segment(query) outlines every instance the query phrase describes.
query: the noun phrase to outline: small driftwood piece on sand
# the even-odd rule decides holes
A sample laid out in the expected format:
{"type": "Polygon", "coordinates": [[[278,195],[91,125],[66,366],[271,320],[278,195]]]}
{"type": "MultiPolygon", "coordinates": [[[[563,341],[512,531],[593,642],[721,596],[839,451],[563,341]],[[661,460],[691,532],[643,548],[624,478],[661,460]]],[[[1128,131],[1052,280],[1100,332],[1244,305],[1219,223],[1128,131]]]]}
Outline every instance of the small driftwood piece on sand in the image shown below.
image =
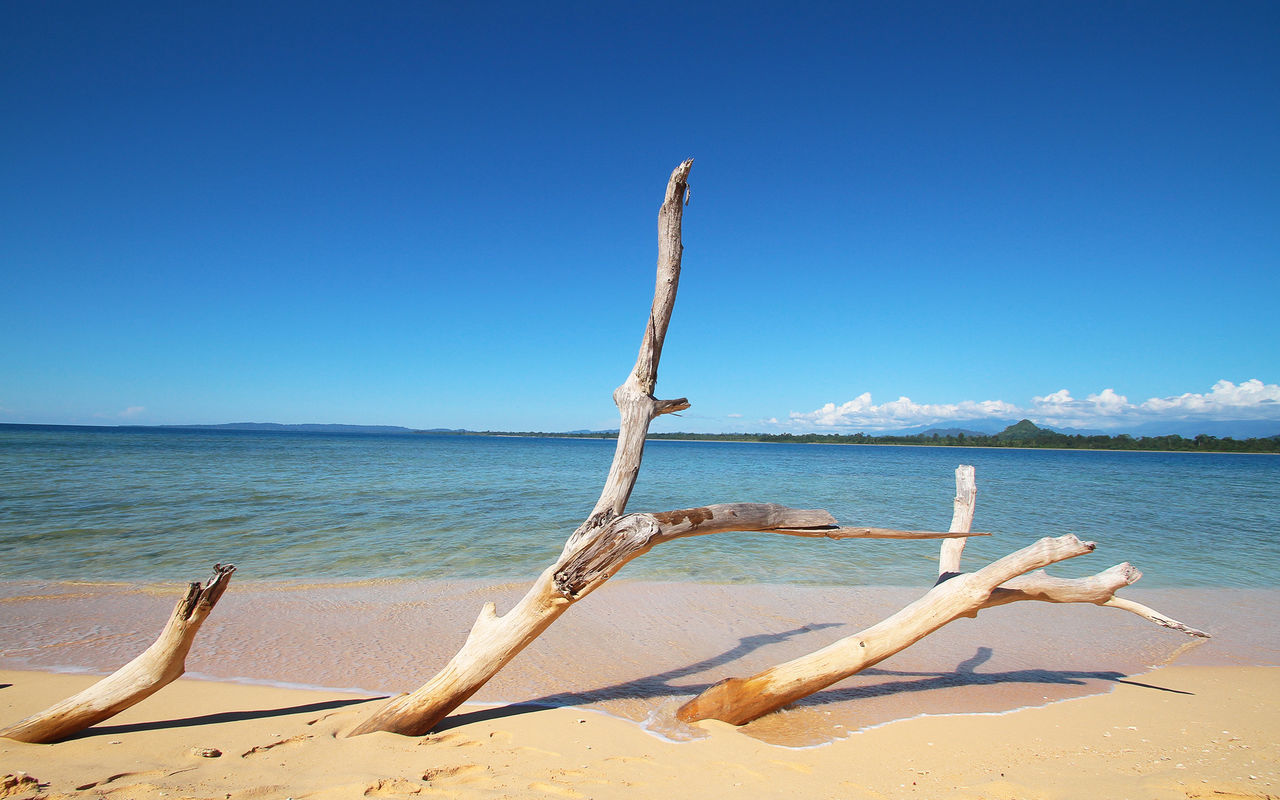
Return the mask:
{"type": "Polygon", "coordinates": [[[655,294],[635,367],[613,394],[621,419],[614,459],[598,502],[583,523],[569,537],[558,560],[545,570],[514,608],[499,617],[493,602],[485,605],[461,649],[439,673],[417,691],[393,699],[349,733],[354,736],[381,730],[408,735],[424,735],[481,687],[578,600],[592,592],[632,560],[660,543],[683,537],[735,531],[759,531],[806,537],[845,538],[943,538],[976,535],[965,532],[902,531],[871,527],[841,528],[827,511],[794,509],[772,504],[734,503],[656,513],[625,514],[625,508],[637,479],[649,425],[658,416],[690,408],[688,399],[659,400],[654,397],[658,366],[677,291],[682,259],[682,214],[692,160],[680,164],[670,176],[658,219],[659,249],[655,294]]]}
{"type": "Polygon", "coordinates": [[[185,659],[202,624],[227,588],[235,566],[215,564],[213,576],[203,585],[198,582],[190,583],[185,594],[175,607],[157,640],[146,650],[114,673],[85,690],[1,731],[0,736],[28,743],[49,743],[62,740],[88,727],[105,720],[145,699],[182,675],[185,670],[185,659]]]}
{"type": "MultiPolygon", "coordinates": [[[[816,651],[745,678],[730,678],[713,685],[678,709],[676,717],[687,722],[711,719],[742,725],[814,693],[870,667],[908,647],[960,617],[975,617],[980,610],[1019,601],[1034,600],[1058,603],[1090,603],[1131,611],[1160,625],[1200,638],[1208,635],[1132,601],[1114,596],[1117,590],[1138,580],[1142,574],[1126,562],[1093,576],[1077,579],[1053,578],[1038,568],[1094,551],[1095,544],[1069,535],[1055,538],[1045,538],[969,574],[960,573],[960,560],[965,539],[952,539],[942,542],[938,583],[921,598],[876,625],[816,651]]],[[[976,494],[973,466],[960,466],[956,473],[957,494],[951,530],[967,530],[973,519],[976,494]]]]}

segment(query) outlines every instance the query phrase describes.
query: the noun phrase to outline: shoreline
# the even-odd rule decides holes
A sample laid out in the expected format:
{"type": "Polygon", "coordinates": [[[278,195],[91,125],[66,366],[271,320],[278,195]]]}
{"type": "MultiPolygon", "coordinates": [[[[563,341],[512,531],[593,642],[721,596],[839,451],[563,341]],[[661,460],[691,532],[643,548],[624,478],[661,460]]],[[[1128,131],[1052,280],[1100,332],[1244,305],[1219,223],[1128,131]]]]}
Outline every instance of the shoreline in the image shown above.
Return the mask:
{"type": "MultiPolygon", "coordinates": [[[[1092,448],[1034,447],[1010,445],[993,446],[960,444],[950,445],[918,443],[822,442],[787,442],[741,439],[679,439],[662,436],[658,438],[646,437],[646,444],[665,441],[691,444],[712,443],[782,445],[798,445],[923,448],[955,450],[1000,450],[1109,453],[1114,452],[1153,453],[1178,453],[1199,454],[1280,456],[1278,452],[1257,452],[1222,450],[1159,450],[1136,448],[1092,448]]],[[[505,438],[556,439],[580,441],[616,441],[616,437],[546,434],[486,433],[442,434],[425,432],[414,432],[410,435],[459,436],[489,438],[505,438]]]]}
{"type": "MultiPolygon", "coordinates": [[[[1158,666],[1280,666],[1280,630],[1256,626],[1256,619],[1280,602],[1280,589],[1137,589],[1123,593],[1214,634],[1214,640],[1190,639],[1129,614],[1090,605],[1014,604],[949,624],[891,659],[744,728],[745,735],[776,744],[803,746],[839,739],[854,731],[924,714],[1001,712],[1111,691],[1120,682],[1158,666]]],[[[923,588],[855,587],[825,588],[770,584],[692,584],[615,581],[575,608],[521,654],[472,699],[482,704],[566,706],[609,713],[676,739],[697,735],[673,718],[675,708],[721,678],[747,675],[839,640],[889,616],[922,594],[923,588]]],[[[392,694],[420,686],[455,653],[485,601],[496,601],[500,614],[525,592],[524,582],[369,580],[319,583],[234,582],[202,630],[187,661],[187,671],[204,679],[259,685],[360,688],[367,693],[392,694]]],[[[110,673],[151,644],[183,587],[166,584],[0,581],[0,668],[110,673]]]]}
{"type": "MultiPolygon", "coordinates": [[[[87,425],[44,423],[0,423],[0,431],[36,428],[138,432],[161,431],[254,434],[317,435],[321,436],[440,437],[519,439],[552,439],[582,441],[616,441],[616,436],[593,436],[576,434],[501,432],[441,432],[426,430],[384,431],[346,431],[228,428],[218,426],[150,425],[87,425]]],[[[1119,448],[1033,447],[1013,445],[990,446],[986,445],[889,442],[787,442],[741,439],[696,439],[670,438],[658,430],[659,438],[646,438],[647,443],[666,441],[685,443],[709,443],[819,445],[873,447],[890,447],[986,450],[1042,450],[1058,452],[1116,452],[1248,455],[1280,456],[1280,452],[1260,452],[1229,450],[1119,448]]],[[[1276,437],[1270,436],[1240,438],[1220,437],[1242,442],[1276,437]]],[[[813,431],[797,435],[826,435],[813,431]]],[[[1195,437],[1180,437],[1189,441],[1195,437]]]]}

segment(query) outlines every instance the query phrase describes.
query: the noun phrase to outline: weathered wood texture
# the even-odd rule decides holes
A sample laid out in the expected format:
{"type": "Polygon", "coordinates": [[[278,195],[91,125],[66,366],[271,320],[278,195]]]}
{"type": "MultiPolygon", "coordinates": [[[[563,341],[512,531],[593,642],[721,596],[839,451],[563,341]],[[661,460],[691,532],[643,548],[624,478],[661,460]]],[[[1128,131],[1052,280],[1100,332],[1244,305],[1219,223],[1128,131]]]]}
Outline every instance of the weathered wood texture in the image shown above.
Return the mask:
{"type": "MultiPolygon", "coordinates": [[[[1004,557],[969,575],[958,572],[964,538],[944,541],[941,548],[938,583],[922,597],[880,623],[819,650],[745,678],[730,678],[713,685],[678,709],[677,717],[687,722],[711,718],[735,724],[745,724],[862,671],[899,652],[956,619],[976,616],[980,610],[1017,601],[1083,602],[1129,610],[1163,626],[1197,637],[1209,635],[1133,602],[1113,595],[1142,576],[1127,562],[1090,577],[1078,579],[1054,578],[1036,569],[1095,550],[1095,545],[1070,535],[1044,539],[1004,557]]],[[[973,520],[976,491],[973,467],[961,466],[956,473],[957,490],[951,531],[967,530],[973,520]]]]}
{"type": "Polygon", "coordinates": [[[185,670],[185,659],[201,626],[226,589],[235,567],[231,565],[215,565],[213,576],[203,586],[198,582],[191,583],[157,639],[149,648],[114,673],[85,690],[1,731],[0,736],[24,742],[37,743],[56,742],[107,719],[147,698],[182,675],[185,670]]]}
{"type": "Polygon", "coordinates": [[[682,215],[692,160],[685,160],[671,174],[659,212],[657,276],[653,302],[634,368],[612,395],[621,417],[615,453],[601,496],[586,519],[568,539],[558,560],[539,576],[523,598],[507,614],[498,617],[494,603],[486,604],[461,649],[437,675],[415,692],[395,698],[350,732],[350,736],[382,730],[411,735],[423,735],[476,691],[551,624],[576,600],[604,581],[623,564],[649,547],[657,524],[650,518],[621,518],[637,478],[649,425],[656,416],[689,408],[687,399],[660,401],[653,396],[662,348],[674,305],[683,251],[681,235],[682,215]]]}
{"type": "Polygon", "coordinates": [[[620,428],[614,457],[600,497],[585,521],[570,535],[557,562],[546,569],[513,608],[499,617],[493,603],[486,604],[461,649],[439,673],[417,691],[393,699],[350,732],[349,736],[384,730],[409,735],[423,735],[478,690],[573,604],[603,584],[627,563],[660,543],[683,537],[735,531],[764,531],[788,535],[832,538],[939,538],[969,534],[894,530],[879,528],[842,528],[827,511],[793,509],[777,505],[750,503],[724,504],[650,514],[624,514],[637,478],[649,425],[657,416],[689,408],[687,399],[659,400],[654,397],[658,366],[677,291],[682,259],[681,222],[691,161],[685,161],[672,172],[659,213],[659,251],[654,299],[634,368],[612,395],[620,414],[620,428]]]}
{"type": "MultiPolygon", "coordinates": [[[[966,531],[970,529],[975,512],[976,498],[976,483],[974,467],[969,465],[959,465],[956,471],[956,494],[952,521],[949,530],[954,531],[966,531]]],[[[965,539],[959,538],[942,543],[939,560],[939,582],[952,575],[960,572],[961,558],[965,545],[965,539]]]]}

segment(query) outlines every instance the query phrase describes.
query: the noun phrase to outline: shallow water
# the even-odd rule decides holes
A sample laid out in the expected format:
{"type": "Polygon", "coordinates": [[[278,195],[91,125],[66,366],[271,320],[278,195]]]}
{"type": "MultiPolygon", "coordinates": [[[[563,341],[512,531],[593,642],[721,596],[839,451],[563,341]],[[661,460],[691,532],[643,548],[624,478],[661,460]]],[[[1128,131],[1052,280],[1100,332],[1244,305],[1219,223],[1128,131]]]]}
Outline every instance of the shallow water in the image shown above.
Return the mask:
{"type": "MultiPolygon", "coordinates": [[[[237,563],[242,580],[392,578],[527,580],[549,563],[595,501],[613,453],[610,441],[417,435],[381,435],[0,426],[0,579],[187,580],[217,560],[237,563]]],[[[842,523],[941,531],[949,522],[956,464],[975,464],[979,491],[974,528],[997,535],[969,543],[964,566],[971,569],[1044,535],[1071,533],[1100,542],[1099,554],[1054,568],[1065,576],[1095,572],[1099,561],[1131,560],[1145,572],[1142,586],[1275,587],[1280,566],[1280,458],[1232,454],[1103,452],[653,441],[649,443],[631,510],[664,510],[718,502],[751,501],[830,509],[842,523]]],[[[625,568],[621,577],[655,580],[820,585],[919,585],[935,568],[937,542],[824,541],[765,534],[727,534],[679,541],[656,549],[625,568]]]]}

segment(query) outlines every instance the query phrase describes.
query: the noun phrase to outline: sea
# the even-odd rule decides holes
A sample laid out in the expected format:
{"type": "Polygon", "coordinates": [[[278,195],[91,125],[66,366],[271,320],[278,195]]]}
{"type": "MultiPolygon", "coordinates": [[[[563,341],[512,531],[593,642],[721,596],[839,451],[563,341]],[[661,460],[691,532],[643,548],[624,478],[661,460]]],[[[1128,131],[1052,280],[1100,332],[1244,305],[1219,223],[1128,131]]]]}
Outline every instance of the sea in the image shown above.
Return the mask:
{"type": "MultiPolygon", "coordinates": [[[[179,582],[197,579],[216,561],[238,565],[237,582],[393,579],[527,581],[551,563],[598,497],[615,448],[610,440],[425,434],[356,434],[145,428],[2,426],[0,430],[0,580],[179,582]]],[[[969,540],[963,566],[971,570],[1042,537],[1071,533],[1098,543],[1098,552],[1050,570],[1072,578],[1127,560],[1144,572],[1143,587],[1270,588],[1280,584],[1280,459],[1272,455],[752,443],[649,441],[629,511],[659,511],[725,502],[771,502],[830,511],[842,524],[945,531],[950,521],[956,466],[975,465],[979,493],[973,529],[992,535],[969,540]]],[[[631,562],[617,577],[651,581],[822,586],[928,586],[936,570],[938,542],[810,539],[763,533],[726,533],[671,542],[631,562]]]]}

